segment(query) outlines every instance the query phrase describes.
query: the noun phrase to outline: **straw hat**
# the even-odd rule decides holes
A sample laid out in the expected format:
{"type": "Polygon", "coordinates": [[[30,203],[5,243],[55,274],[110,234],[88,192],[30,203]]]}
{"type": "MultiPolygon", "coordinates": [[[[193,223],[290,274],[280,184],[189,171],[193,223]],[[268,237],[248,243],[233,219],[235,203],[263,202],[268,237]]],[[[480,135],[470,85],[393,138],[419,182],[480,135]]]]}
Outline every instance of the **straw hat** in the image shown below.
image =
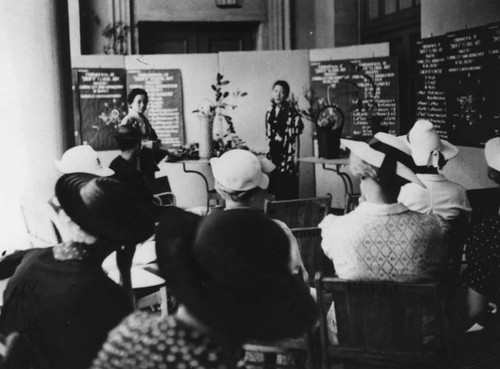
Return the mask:
{"type": "Polygon", "coordinates": [[[449,160],[458,155],[459,151],[457,147],[444,140],[441,139],[434,126],[429,120],[418,120],[406,136],[405,141],[409,146],[411,150],[411,154],[414,161],[417,166],[432,166],[438,169],[439,163],[439,153],[441,153],[445,160],[449,160]]]}
{"type": "Polygon", "coordinates": [[[110,176],[114,174],[114,171],[109,168],[102,167],[97,153],[90,145],[83,145],[79,146],[76,146],[67,150],[62,156],[61,160],[56,160],[55,164],[58,170],[63,173],[87,173],[102,176],[110,176]]]}
{"type": "Polygon", "coordinates": [[[425,188],[425,186],[418,178],[412,169],[414,166],[411,156],[411,152],[408,146],[401,140],[397,137],[386,133],[378,132],[369,143],[351,140],[341,139],[341,144],[346,147],[365,162],[380,169],[385,160],[392,160],[396,161],[396,174],[402,178],[419,185],[425,188]]]}

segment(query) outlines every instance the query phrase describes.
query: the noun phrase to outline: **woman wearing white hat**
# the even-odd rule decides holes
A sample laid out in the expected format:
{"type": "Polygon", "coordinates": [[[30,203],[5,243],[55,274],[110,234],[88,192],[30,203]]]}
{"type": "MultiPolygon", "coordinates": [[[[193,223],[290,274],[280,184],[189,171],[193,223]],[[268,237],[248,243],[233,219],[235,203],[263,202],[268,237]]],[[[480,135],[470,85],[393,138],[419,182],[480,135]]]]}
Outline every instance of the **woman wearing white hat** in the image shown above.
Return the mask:
{"type": "Polygon", "coordinates": [[[338,276],[343,279],[412,280],[423,278],[432,279],[438,277],[445,250],[440,245],[442,234],[437,218],[432,215],[426,215],[411,211],[396,201],[401,187],[409,181],[423,187],[421,182],[411,169],[413,165],[408,149],[399,138],[386,133],[377,133],[369,143],[346,140],[342,140],[342,144],[351,150],[350,169],[353,174],[360,179],[360,188],[363,201],[355,210],[344,216],[328,215],[319,225],[322,229],[322,247],[325,253],[333,262],[338,276]]]}
{"type": "MultiPolygon", "coordinates": [[[[463,276],[465,282],[468,287],[468,294],[467,298],[468,306],[468,314],[472,321],[471,323],[475,322],[484,327],[492,324],[495,320],[495,315],[491,313],[490,302],[499,306],[500,300],[500,244],[499,240],[500,230],[500,211],[499,214],[484,218],[475,225],[468,236],[465,243],[467,266],[463,276]]],[[[500,136],[487,141],[485,148],[485,155],[488,166],[488,176],[497,183],[500,184],[500,136]]]]}
{"type": "Polygon", "coordinates": [[[471,211],[464,187],[447,179],[439,170],[451,159],[458,155],[458,148],[444,140],[441,140],[433,124],[427,120],[418,120],[403,141],[410,147],[412,157],[416,165],[417,177],[426,185],[425,189],[413,183],[408,184],[402,188],[398,200],[410,209],[421,213],[437,215],[446,222],[441,224],[448,228],[448,223],[457,218],[460,214],[467,213],[471,211]]]}

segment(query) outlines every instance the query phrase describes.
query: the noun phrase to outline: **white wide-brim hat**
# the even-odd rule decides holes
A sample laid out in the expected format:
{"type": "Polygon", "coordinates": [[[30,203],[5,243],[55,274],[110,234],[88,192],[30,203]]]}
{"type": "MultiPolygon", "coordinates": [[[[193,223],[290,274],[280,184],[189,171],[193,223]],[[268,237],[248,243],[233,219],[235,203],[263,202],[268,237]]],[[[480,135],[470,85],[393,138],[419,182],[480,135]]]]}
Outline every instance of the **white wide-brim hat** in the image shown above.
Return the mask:
{"type": "Polygon", "coordinates": [[[115,173],[112,169],[103,167],[100,162],[97,152],[89,145],[83,145],[79,146],[76,146],[67,150],[62,156],[61,160],[56,160],[55,164],[58,170],[64,174],[73,173],[85,173],[92,174],[103,177],[112,175],[115,173]]]}
{"type": "Polygon", "coordinates": [[[421,119],[417,121],[403,140],[410,146],[412,158],[417,166],[429,166],[438,167],[439,153],[441,153],[445,160],[449,160],[458,155],[459,151],[457,147],[444,140],[441,139],[434,126],[430,121],[421,119]]]}
{"type": "Polygon", "coordinates": [[[484,151],[486,160],[489,167],[490,167],[498,171],[500,171],[500,137],[496,137],[491,139],[486,143],[484,151]]]}
{"type": "Polygon", "coordinates": [[[382,165],[390,148],[397,150],[396,165],[396,174],[402,178],[419,185],[425,188],[425,186],[416,175],[410,167],[411,165],[411,153],[408,147],[397,137],[387,133],[380,132],[377,133],[369,144],[365,142],[343,139],[341,139],[341,145],[345,146],[353,153],[367,163],[375,167],[380,168],[382,165]],[[374,145],[379,141],[382,145],[374,145]],[[377,149],[371,146],[377,146],[377,149]]]}
{"type": "Polygon", "coordinates": [[[255,188],[267,189],[269,183],[269,179],[265,172],[274,169],[274,164],[267,160],[262,163],[254,154],[247,150],[235,149],[227,152],[218,158],[212,158],[210,162],[213,174],[215,180],[226,189],[234,191],[246,191],[255,188]]]}

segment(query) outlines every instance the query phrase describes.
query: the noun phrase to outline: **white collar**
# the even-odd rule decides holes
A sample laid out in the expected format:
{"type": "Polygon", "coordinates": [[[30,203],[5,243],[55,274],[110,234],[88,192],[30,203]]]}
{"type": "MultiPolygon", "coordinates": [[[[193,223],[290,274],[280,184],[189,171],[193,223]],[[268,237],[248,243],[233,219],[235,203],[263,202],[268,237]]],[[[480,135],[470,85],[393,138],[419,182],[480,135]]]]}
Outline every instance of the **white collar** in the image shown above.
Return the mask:
{"type": "Polygon", "coordinates": [[[371,215],[385,215],[400,214],[409,211],[407,207],[400,203],[386,204],[371,203],[367,202],[361,202],[355,210],[360,213],[371,215]]]}
{"type": "Polygon", "coordinates": [[[425,181],[439,182],[443,181],[447,181],[447,179],[444,175],[440,174],[417,174],[417,176],[420,180],[425,181]]]}

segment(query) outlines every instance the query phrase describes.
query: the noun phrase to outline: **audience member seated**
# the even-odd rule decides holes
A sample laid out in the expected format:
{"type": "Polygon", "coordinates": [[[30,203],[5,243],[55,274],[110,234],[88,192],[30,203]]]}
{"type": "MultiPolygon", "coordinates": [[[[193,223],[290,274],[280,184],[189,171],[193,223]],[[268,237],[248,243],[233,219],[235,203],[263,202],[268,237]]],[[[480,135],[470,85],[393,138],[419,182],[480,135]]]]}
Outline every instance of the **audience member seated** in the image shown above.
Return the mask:
{"type": "MultiPolygon", "coordinates": [[[[488,327],[498,321],[497,314],[492,314],[492,303],[499,307],[500,298],[500,215],[497,215],[483,219],[475,225],[466,239],[465,248],[467,267],[463,276],[468,288],[467,302],[468,306],[468,314],[471,320],[470,324],[477,323],[482,327],[488,327]]],[[[496,137],[487,142],[485,148],[485,156],[489,169],[488,176],[500,185],[500,138],[496,137]]]]}
{"type": "MultiPolygon", "coordinates": [[[[440,278],[446,254],[445,247],[441,246],[442,232],[436,216],[414,212],[397,202],[401,187],[409,182],[424,186],[412,170],[414,165],[409,150],[399,138],[386,133],[378,132],[369,143],[346,140],[340,140],[350,151],[349,168],[353,175],[360,179],[361,203],[356,209],[346,215],[340,216],[329,215],[318,225],[322,230],[322,247],[325,253],[333,262],[338,277],[343,279],[409,281],[440,278]]],[[[329,336],[332,343],[337,343],[334,304],[328,314],[329,336]]]]}
{"type": "Polygon", "coordinates": [[[333,262],[338,276],[345,279],[369,279],[402,281],[438,277],[446,251],[441,244],[442,233],[436,216],[414,212],[397,202],[398,195],[402,186],[409,181],[423,187],[421,182],[412,170],[413,163],[408,149],[399,138],[385,133],[377,133],[369,143],[346,140],[342,140],[343,145],[350,149],[350,171],[360,179],[360,186],[362,202],[355,210],[344,216],[328,215],[320,224],[323,239],[322,246],[325,253],[333,262]]]}
{"type": "MultiPolygon", "coordinates": [[[[89,145],[81,145],[69,149],[62,155],[61,160],[54,161],[56,167],[62,174],[77,173],[86,173],[104,177],[113,175],[114,171],[108,168],[102,166],[97,152],[89,145]]],[[[22,250],[15,250],[11,253],[0,258],[0,280],[11,277],[26,254],[35,251],[35,249],[24,249],[22,250]]],[[[60,210],[60,203],[54,195],[48,202],[51,207],[57,212],[60,210]]],[[[58,233],[61,230],[57,229],[58,233]]],[[[64,239],[66,237],[60,237],[64,239]]]]}
{"type": "Polygon", "coordinates": [[[203,218],[174,207],[166,208],[164,217],[159,223],[156,236],[156,249],[160,271],[180,305],[175,315],[164,318],[142,312],[134,313],[118,327],[112,331],[92,367],[126,369],[151,367],[158,368],[237,368],[242,344],[253,339],[279,339],[300,335],[314,323],[316,315],[315,303],[302,283],[289,272],[289,241],[277,224],[258,212],[249,212],[244,209],[215,212],[203,218]]]}
{"type": "MultiPolygon", "coordinates": [[[[269,179],[267,173],[271,172],[275,167],[270,161],[264,158],[260,160],[253,154],[249,151],[240,149],[234,149],[225,153],[219,158],[212,158],[210,161],[215,183],[215,189],[226,202],[225,211],[236,211],[245,213],[257,211],[251,207],[254,202],[254,198],[258,196],[260,192],[266,190],[269,184],[269,179]]],[[[306,281],[308,278],[300,253],[297,241],[291,231],[286,224],[281,221],[273,219],[283,230],[289,239],[291,256],[290,257],[290,267],[293,273],[301,270],[306,281]]]]}
{"type": "Polygon", "coordinates": [[[125,185],[116,180],[83,173],[65,174],[56,183],[55,192],[61,207],[59,213],[62,223],[67,229],[72,241],[49,248],[32,251],[24,257],[8,284],[4,294],[4,304],[0,318],[0,333],[7,335],[14,331],[19,332],[39,349],[53,369],[88,368],[106,338],[107,333],[132,311],[132,305],[125,291],[106,276],[100,266],[105,257],[115,250],[130,254],[120,246],[126,243],[138,243],[150,237],[154,231],[154,222],[147,209],[125,185]]]}
{"type": "Polygon", "coordinates": [[[416,165],[415,171],[418,177],[427,188],[423,188],[415,183],[406,184],[401,190],[398,200],[411,210],[427,214],[434,214],[440,217],[445,230],[449,227],[451,222],[460,215],[471,211],[464,187],[447,179],[444,175],[439,172],[448,161],[458,155],[458,148],[444,140],[441,140],[432,123],[426,120],[418,120],[403,141],[410,146],[412,157],[416,165]]]}

